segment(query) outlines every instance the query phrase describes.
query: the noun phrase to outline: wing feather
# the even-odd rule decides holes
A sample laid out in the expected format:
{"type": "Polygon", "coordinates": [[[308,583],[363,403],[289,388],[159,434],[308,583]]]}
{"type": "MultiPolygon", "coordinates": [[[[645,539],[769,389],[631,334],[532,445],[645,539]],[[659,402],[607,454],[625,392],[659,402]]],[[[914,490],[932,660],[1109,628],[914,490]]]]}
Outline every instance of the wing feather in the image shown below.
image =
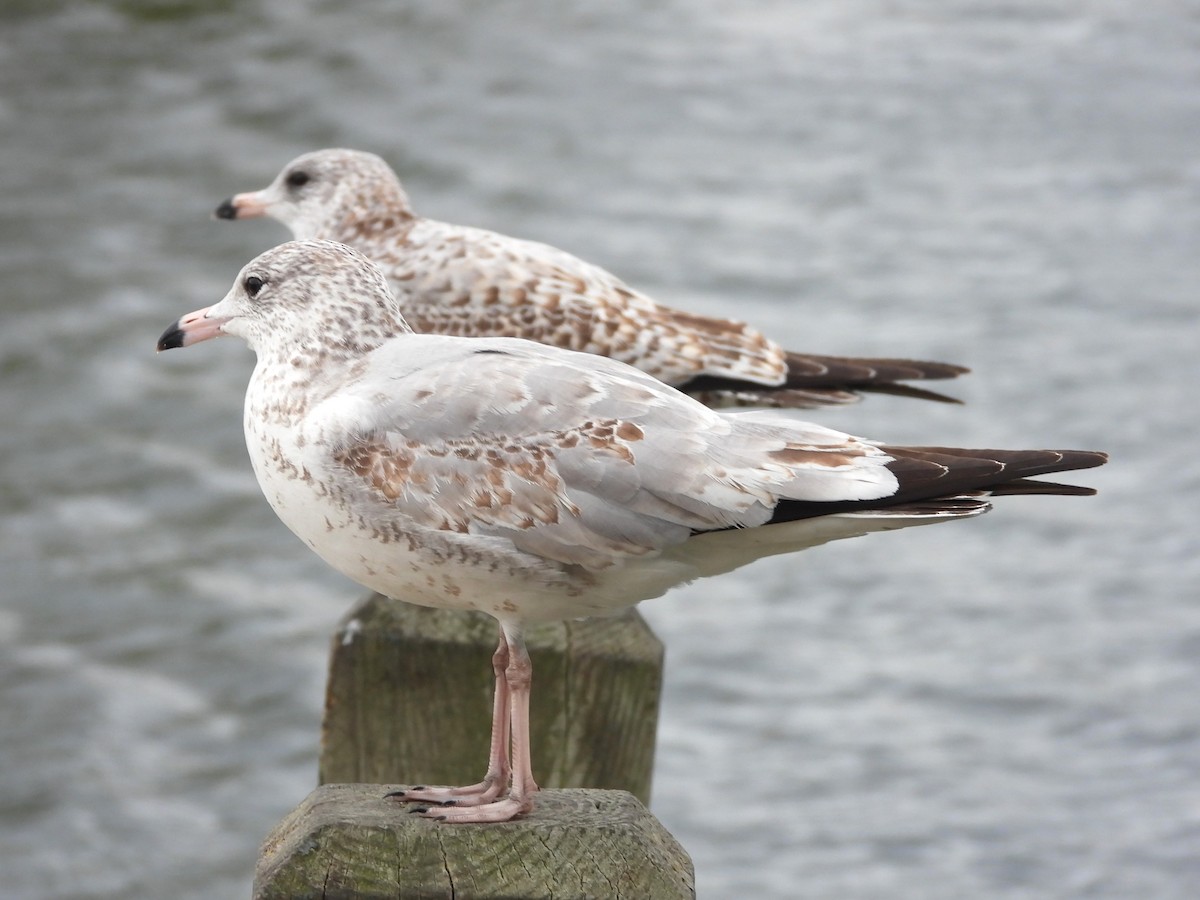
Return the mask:
{"type": "Polygon", "coordinates": [[[631,368],[606,360],[506,339],[459,340],[414,335],[381,348],[330,401],[313,409],[308,424],[317,439],[310,443],[330,453],[346,495],[374,515],[387,512],[438,530],[504,537],[519,548],[560,562],[600,569],[622,558],[656,553],[701,531],[765,523],[781,498],[854,500],[888,496],[896,482],[885,465],[891,458],[877,446],[828,429],[763,412],[718,413],[631,368]]]}
{"type": "Polygon", "coordinates": [[[421,219],[409,229],[402,244],[370,246],[369,253],[398,288],[408,322],[420,333],[472,336],[512,336],[622,360],[670,384],[681,385],[705,374],[774,386],[783,384],[787,372],[786,353],[754,328],[738,321],[693,315],[661,306],[605,270],[551,246],[478,229],[421,219]]]}

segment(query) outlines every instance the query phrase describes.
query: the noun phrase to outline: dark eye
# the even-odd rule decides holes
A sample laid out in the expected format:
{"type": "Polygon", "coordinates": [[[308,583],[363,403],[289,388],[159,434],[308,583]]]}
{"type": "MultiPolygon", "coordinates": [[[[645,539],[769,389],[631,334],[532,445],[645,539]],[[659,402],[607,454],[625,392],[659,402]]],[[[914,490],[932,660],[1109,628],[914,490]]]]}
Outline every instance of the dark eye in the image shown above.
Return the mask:
{"type": "Polygon", "coordinates": [[[286,180],[287,185],[294,188],[299,188],[306,184],[310,181],[311,177],[308,173],[302,170],[292,171],[287,177],[286,180]]]}
{"type": "Polygon", "coordinates": [[[256,297],[266,282],[262,279],[253,275],[247,277],[244,281],[244,286],[247,293],[251,298],[256,297]]]}

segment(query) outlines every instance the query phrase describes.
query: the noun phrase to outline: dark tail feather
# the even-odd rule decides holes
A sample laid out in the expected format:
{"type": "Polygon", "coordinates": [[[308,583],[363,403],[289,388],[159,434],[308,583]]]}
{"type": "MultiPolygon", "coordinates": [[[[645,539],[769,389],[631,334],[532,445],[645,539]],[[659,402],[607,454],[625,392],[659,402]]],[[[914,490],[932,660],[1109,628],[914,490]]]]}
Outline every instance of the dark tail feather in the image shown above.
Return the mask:
{"type": "Polygon", "coordinates": [[[950,404],[962,404],[963,401],[949,395],[927,389],[899,383],[880,383],[871,385],[859,385],[854,389],[864,392],[875,393],[950,404]]]}
{"type": "Polygon", "coordinates": [[[787,352],[787,362],[789,370],[786,383],[789,387],[842,385],[863,388],[903,381],[951,379],[970,372],[968,368],[959,365],[917,360],[878,358],[848,358],[787,352]]]}
{"type": "Polygon", "coordinates": [[[787,359],[789,370],[785,385],[789,388],[836,386],[843,389],[885,394],[945,403],[961,403],[956,398],[934,391],[901,383],[907,381],[952,379],[970,371],[967,367],[937,362],[902,359],[872,358],[844,358],[788,352],[787,359]]]}
{"type": "MultiPolygon", "coordinates": [[[[1106,454],[1090,451],[1062,450],[1019,450],[969,449],[938,447],[883,447],[896,460],[888,465],[901,482],[894,499],[917,499],[964,491],[981,490],[996,494],[1013,485],[1011,493],[1032,493],[1027,479],[1040,475],[1090,468],[1101,465],[1107,460],[1106,454]]],[[[1040,493],[1056,493],[1051,483],[1043,482],[1040,493]]]]}
{"type": "Polygon", "coordinates": [[[1028,495],[1092,496],[1097,493],[1096,488],[1054,482],[1021,479],[993,488],[991,492],[991,496],[1028,495]]]}
{"type": "Polygon", "coordinates": [[[843,405],[859,401],[862,391],[946,403],[961,403],[956,398],[924,388],[901,383],[905,381],[954,378],[969,371],[966,367],[942,363],[899,359],[847,358],[787,353],[789,371],[785,383],[778,386],[768,386],[727,377],[701,375],[680,388],[710,406],[759,406],[779,408],[812,408],[843,405]]]}
{"type": "Polygon", "coordinates": [[[944,465],[951,464],[948,460],[987,460],[1000,466],[1007,481],[1039,475],[1097,467],[1107,462],[1108,454],[1097,451],[1063,450],[1027,450],[967,449],[930,446],[920,447],[902,447],[884,446],[889,454],[902,458],[935,460],[944,465]]]}
{"type": "Polygon", "coordinates": [[[1103,465],[1107,460],[1107,454],[1095,451],[1059,450],[1003,450],[932,447],[885,447],[884,451],[895,458],[887,467],[897,476],[898,488],[891,496],[874,500],[833,502],[783,501],[777,506],[772,521],[779,522],[836,513],[886,509],[932,503],[973,495],[990,496],[1038,494],[1085,496],[1096,493],[1092,488],[1031,479],[1038,475],[1085,469],[1103,465]]]}

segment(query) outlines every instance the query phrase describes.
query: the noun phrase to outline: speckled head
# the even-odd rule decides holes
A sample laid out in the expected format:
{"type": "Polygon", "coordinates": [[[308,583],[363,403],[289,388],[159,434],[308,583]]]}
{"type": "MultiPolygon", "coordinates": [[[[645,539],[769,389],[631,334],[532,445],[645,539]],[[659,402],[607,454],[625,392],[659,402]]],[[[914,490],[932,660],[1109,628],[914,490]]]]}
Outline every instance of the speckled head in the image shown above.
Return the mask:
{"type": "Polygon", "coordinates": [[[411,332],[382,273],[367,257],[350,247],[331,241],[291,241],[265,252],[244,267],[226,297],[216,305],[183,316],[159,338],[158,350],[182,347],[227,334],[241,337],[261,355],[291,356],[312,351],[323,357],[332,354],[357,355],[370,350],[395,334],[411,332]]]}
{"type": "Polygon", "coordinates": [[[296,239],[348,240],[371,223],[389,220],[392,228],[414,218],[406,195],[397,176],[382,158],[367,152],[345,149],[326,149],[301,155],[287,164],[268,187],[260,191],[238,194],[223,202],[214,213],[220,219],[238,219],[270,216],[288,226],[296,239]]]}

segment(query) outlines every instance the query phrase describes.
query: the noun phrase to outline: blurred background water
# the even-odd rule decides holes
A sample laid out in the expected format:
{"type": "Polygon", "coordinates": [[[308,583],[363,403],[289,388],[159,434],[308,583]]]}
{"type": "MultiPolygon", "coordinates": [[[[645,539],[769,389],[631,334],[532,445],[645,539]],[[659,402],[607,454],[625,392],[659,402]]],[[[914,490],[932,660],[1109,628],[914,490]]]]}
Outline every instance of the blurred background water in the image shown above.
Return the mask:
{"type": "Polygon", "coordinates": [[[559,244],[675,306],[748,319],[793,350],[945,358],[975,369],[951,388],[965,408],[881,397],[812,419],[894,442],[1107,448],[1114,462],[1077,480],[1100,487],[1097,499],[1015,498],[980,521],[847,542],[691,586],[642,608],[669,648],[654,809],[693,855],[702,898],[1194,897],[1200,877],[1200,656],[1197,393],[1200,388],[1200,13],[1184,1],[981,0],[977,2],[629,0],[587,5],[529,2],[218,2],[17,0],[0,6],[0,560],[0,892],[11,898],[247,897],[259,840],[314,784],[327,635],[360,590],[331,573],[277,522],[256,489],[242,446],[239,403],[253,360],[239,341],[156,358],[153,341],[177,315],[220,298],[242,263],[285,236],[273,222],[215,223],[209,211],[230,192],[263,187],[293,155],[329,145],[373,150],[391,161],[423,214],[559,244]]]}

